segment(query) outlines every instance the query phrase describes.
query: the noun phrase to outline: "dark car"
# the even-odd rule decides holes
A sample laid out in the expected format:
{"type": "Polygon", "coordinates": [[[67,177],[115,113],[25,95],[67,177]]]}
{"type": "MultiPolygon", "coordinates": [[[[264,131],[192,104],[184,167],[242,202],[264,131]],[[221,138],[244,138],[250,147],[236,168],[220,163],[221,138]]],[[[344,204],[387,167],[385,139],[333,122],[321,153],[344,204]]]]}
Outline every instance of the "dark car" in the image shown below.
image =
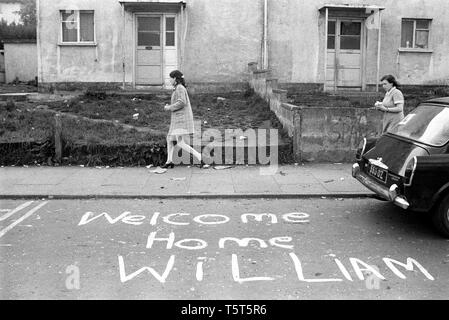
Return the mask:
{"type": "Polygon", "coordinates": [[[392,202],[402,208],[415,211],[427,212],[431,214],[434,225],[444,236],[449,237],[449,97],[425,101],[407,115],[401,122],[377,139],[363,139],[356,153],[356,161],[353,165],[352,174],[356,179],[383,199],[392,202]]]}

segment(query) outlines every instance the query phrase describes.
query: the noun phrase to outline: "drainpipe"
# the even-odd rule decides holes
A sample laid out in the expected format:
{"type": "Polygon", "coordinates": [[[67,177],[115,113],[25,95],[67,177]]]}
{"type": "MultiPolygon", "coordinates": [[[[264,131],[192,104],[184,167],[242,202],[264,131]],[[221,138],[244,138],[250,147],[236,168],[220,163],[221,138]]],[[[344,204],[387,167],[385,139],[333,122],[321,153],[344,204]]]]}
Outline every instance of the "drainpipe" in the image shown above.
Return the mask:
{"type": "Polygon", "coordinates": [[[122,45],[122,66],[123,78],[123,82],[122,87],[123,85],[123,90],[125,90],[126,72],[125,67],[125,47],[124,43],[125,39],[125,34],[126,30],[125,29],[126,24],[125,11],[124,4],[125,3],[121,2],[122,10],[123,22],[122,37],[121,41],[122,45]]]}
{"type": "Polygon", "coordinates": [[[40,91],[39,88],[41,86],[43,79],[43,74],[42,57],[40,41],[41,41],[40,28],[41,28],[40,9],[40,0],[36,0],[36,20],[37,28],[36,26],[37,32],[36,31],[37,36],[36,38],[37,46],[36,44],[37,52],[38,72],[38,91],[40,91]]]}
{"type": "Polygon", "coordinates": [[[264,11],[263,30],[263,44],[262,61],[263,69],[268,69],[268,48],[267,43],[268,23],[268,0],[264,0],[264,11]]]}
{"type": "Polygon", "coordinates": [[[184,3],[182,4],[181,5],[181,14],[182,18],[183,30],[181,45],[181,54],[180,65],[182,71],[184,67],[184,60],[186,39],[187,35],[188,23],[188,15],[186,9],[186,4],[184,3]]]}
{"type": "Polygon", "coordinates": [[[378,10],[379,27],[378,32],[378,41],[377,64],[377,68],[376,77],[377,75],[376,82],[376,92],[379,92],[379,80],[380,74],[379,76],[380,70],[380,64],[381,46],[381,24],[382,26],[381,19],[381,10],[378,10]]]}

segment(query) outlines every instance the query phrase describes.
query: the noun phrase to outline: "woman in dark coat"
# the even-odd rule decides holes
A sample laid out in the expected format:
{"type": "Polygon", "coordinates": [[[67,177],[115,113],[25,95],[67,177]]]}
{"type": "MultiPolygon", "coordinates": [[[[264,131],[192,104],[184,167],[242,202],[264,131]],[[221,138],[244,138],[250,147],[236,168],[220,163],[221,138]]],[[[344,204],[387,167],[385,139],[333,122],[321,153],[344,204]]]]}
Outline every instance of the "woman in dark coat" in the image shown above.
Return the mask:
{"type": "Polygon", "coordinates": [[[190,153],[200,161],[202,168],[203,164],[201,154],[186,143],[187,136],[194,133],[194,126],[192,109],[187,91],[183,74],[178,70],[173,70],[170,74],[174,88],[171,98],[171,103],[163,108],[167,111],[171,111],[171,119],[170,128],[167,137],[167,159],[166,164],[161,167],[164,168],[173,168],[174,166],[173,160],[174,142],[176,141],[178,146],[190,153]]]}

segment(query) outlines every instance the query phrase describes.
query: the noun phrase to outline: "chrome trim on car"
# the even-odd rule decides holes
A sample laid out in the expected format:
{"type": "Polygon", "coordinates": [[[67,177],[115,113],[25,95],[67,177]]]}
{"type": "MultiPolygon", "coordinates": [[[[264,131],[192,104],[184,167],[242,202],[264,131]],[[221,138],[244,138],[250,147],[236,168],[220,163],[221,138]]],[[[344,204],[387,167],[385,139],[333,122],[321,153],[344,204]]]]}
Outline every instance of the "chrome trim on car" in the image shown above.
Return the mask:
{"type": "Polygon", "coordinates": [[[402,196],[399,196],[394,199],[394,204],[402,208],[403,209],[408,209],[410,205],[406,198],[402,196]]]}
{"type": "Polygon", "coordinates": [[[409,203],[405,197],[399,194],[399,188],[395,183],[388,189],[372,180],[370,176],[366,175],[365,173],[360,170],[360,164],[354,163],[352,167],[352,173],[353,177],[357,179],[360,182],[366,187],[375,193],[382,198],[388,201],[392,201],[396,205],[404,209],[406,209],[410,206],[409,203]]]}
{"type": "Polygon", "coordinates": [[[408,182],[406,181],[404,181],[404,186],[407,186],[408,187],[412,185],[412,182],[416,168],[417,164],[417,157],[415,156],[409,161],[414,161],[412,172],[410,178],[408,182]]]}
{"type": "Polygon", "coordinates": [[[391,200],[390,197],[389,190],[386,188],[374,182],[370,177],[360,170],[358,163],[356,169],[354,168],[355,164],[353,166],[353,176],[366,187],[381,197],[386,200],[391,200]]]}
{"type": "Polygon", "coordinates": [[[410,205],[406,198],[404,196],[400,195],[399,194],[399,187],[395,184],[394,184],[390,186],[389,190],[390,196],[390,200],[393,201],[394,204],[404,209],[407,209],[410,205]]]}
{"type": "Polygon", "coordinates": [[[352,167],[352,175],[355,179],[356,178],[356,174],[360,171],[360,167],[358,163],[354,163],[352,167]]]}
{"type": "Polygon", "coordinates": [[[383,159],[381,158],[377,158],[379,159],[370,159],[368,160],[370,164],[377,166],[383,169],[388,170],[389,168],[386,164],[382,162],[383,159]]]}
{"type": "Polygon", "coordinates": [[[389,189],[390,200],[394,201],[393,200],[398,196],[398,186],[396,184],[392,184],[389,189]]]}
{"type": "Polygon", "coordinates": [[[366,148],[367,143],[367,139],[365,138],[363,138],[363,146],[361,150],[360,157],[357,157],[356,155],[356,160],[361,160],[366,148]]]}

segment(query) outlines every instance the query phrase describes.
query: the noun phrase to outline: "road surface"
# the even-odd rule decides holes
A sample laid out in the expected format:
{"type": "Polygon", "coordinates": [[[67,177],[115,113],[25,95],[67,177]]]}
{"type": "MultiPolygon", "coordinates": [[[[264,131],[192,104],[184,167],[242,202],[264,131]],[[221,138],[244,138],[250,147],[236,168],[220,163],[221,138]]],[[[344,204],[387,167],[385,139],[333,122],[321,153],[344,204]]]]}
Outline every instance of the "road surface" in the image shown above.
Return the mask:
{"type": "Polygon", "coordinates": [[[367,198],[351,199],[316,199],[204,200],[50,200],[0,200],[0,299],[156,299],[161,300],[284,299],[447,299],[449,295],[449,242],[437,234],[427,219],[419,214],[410,214],[385,202],[367,198]]]}

